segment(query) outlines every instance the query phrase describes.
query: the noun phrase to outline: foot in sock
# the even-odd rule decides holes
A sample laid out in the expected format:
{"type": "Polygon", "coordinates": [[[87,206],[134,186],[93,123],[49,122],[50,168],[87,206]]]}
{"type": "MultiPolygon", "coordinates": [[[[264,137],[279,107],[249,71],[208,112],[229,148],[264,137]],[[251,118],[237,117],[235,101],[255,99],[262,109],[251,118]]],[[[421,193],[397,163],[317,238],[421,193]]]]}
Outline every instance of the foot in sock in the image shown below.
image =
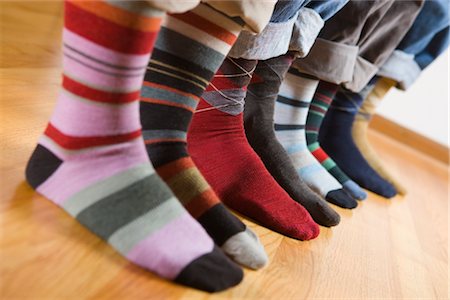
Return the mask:
{"type": "Polygon", "coordinates": [[[229,18],[206,6],[202,5],[188,13],[168,16],[161,30],[149,64],[141,94],[140,114],[146,148],[151,161],[159,174],[190,213],[206,230],[218,246],[235,261],[249,268],[256,269],[263,267],[268,261],[264,248],[255,234],[224,206],[201,174],[188,154],[186,147],[186,134],[200,97],[206,87],[240,32],[241,26],[233,22],[229,18]],[[189,34],[192,25],[198,31],[194,37],[189,34]],[[216,24],[215,31],[209,31],[211,26],[206,20],[216,24]],[[179,26],[186,21],[191,26],[179,26]],[[223,40],[214,42],[218,36],[223,40]],[[228,28],[224,26],[229,23],[228,28]]]}
{"type": "Polygon", "coordinates": [[[62,208],[92,232],[106,241],[128,260],[163,277],[181,284],[207,291],[219,291],[238,284],[242,279],[243,273],[214,243],[203,228],[187,212],[154,170],[147,156],[141,133],[139,119],[139,91],[151,50],[161,22],[162,13],[138,2],[117,1],[113,3],[77,1],[66,1],[65,6],[63,85],[54,113],[27,166],[26,177],[30,185],[43,195],[62,208]]]}
{"type": "Polygon", "coordinates": [[[324,81],[320,81],[311,102],[306,122],[306,138],[309,150],[328,172],[339,181],[347,192],[355,199],[362,200],[366,198],[367,194],[339,168],[336,164],[326,153],[320,146],[318,139],[319,130],[323,119],[337,91],[338,86],[324,81]]]}
{"type": "Polygon", "coordinates": [[[405,188],[391,173],[385,166],[369,142],[368,137],[368,131],[369,123],[375,113],[377,108],[386,94],[396,83],[394,80],[384,78],[380,78],[374,83],[374,87],[365,99],[356,116],[352,128],[352,136],[356,146],[369,164],[380,176],[392,184],[400,195],[405,195],[407,192],[405,188]]]}
{"type": "Polygon", "coordinates": [[[287,152],[290,157],[293,164],[300,176],[311,188],[324,197],[329,202],[344,208],[355,208],[357,203],[343,188],[341,184],[332,176],[328,173],[309,151],[307,145],[305,134],[305,125],[309,107],[311,101],[317,86],[319,80],[314,79],[291,68],[286,75],[285,79],[281,85],[279,94],[275,104],[274,123],[276,137],[287,152]]]}
{"type": "Polygon", "coordinates": [[[226,205],[261,224],[266,227],[293,238],[304,240],[315,238],[319,233],[319,228],[305,209],[291,198],[277,183],[265,168],[261,160],[251,148],[246,139],[243,126],[243,100],[245,96],[245,88],[250,80],[250,75],[257,62],[227,58],[224,62],[206,91],[203,95],[188,132],[188,149],[190,154],[202,173],[226,205]]]}
{"type": "Polygon", "coordinates": [[[282,56],[263,61],[259,61],[255,70],[252,80],[248,86],[247,94],[245,99],[244,118],[245,133],[248,141],[254,150],[262,160],[266,168],[283,189],[295,200],[306,208],[316,223],[327,227],[337,225],[340,220],[340,216],[328,205],[324,199],[310,189],[306,183],[300,178],[291,161],[287,153],[275,137],[273,116],[275,102],[282,81],[293,60],[293,55],[289,53],[282,56]]]}
{"type": "Polygon", "coordinates": [[[341,89],[336,95],[323,121],[319,134],[319,141],[322,147],[341,168],[346,174],[361,186],[375,193],[387,198],[390,198],[396,195],[396,191],[394,187],[380,176],[367,162],[359,151],[354,142],[352,136],[352,126],[356,115],[367,91],[359,93],[354,93],[341,89]]]}

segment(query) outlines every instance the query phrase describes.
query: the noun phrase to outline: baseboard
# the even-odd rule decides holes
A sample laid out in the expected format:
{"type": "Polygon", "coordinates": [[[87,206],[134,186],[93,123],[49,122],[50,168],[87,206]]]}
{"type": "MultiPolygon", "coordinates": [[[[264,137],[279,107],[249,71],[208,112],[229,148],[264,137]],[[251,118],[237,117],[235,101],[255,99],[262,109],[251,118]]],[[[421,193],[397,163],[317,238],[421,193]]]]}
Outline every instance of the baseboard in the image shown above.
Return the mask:
{"type": "Polygon", "coordinates": [[[370,127],[375,130],[394,139],[399,142],[413,148],[418,151],[437,160],[449,165],[450,155],[449,148],[442,145],[418,133],[408,129],[394,122],[379,115],[375,115],[370,123],[370,127]]]}

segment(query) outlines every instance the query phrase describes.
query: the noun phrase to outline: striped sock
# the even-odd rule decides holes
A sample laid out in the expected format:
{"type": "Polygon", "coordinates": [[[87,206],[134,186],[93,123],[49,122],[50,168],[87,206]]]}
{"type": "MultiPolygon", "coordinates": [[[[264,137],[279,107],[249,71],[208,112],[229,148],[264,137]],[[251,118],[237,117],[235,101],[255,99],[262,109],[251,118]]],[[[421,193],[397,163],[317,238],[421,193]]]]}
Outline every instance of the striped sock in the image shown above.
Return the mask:
{"type": "Polygon", "coordinates": [[[341,184],[323,168],[313,155],[309,152],[306,141],[305,132],[305,127],[309,106],[315,91],[318,84],[318,80],[314,79],[291,68],[288,72],[285,79],[282,83],[275,107],[275,112],[274,116],[276,136],[291,158],[301,178],[303,178],[311,188],[327,199],[329,202],[345,208],[353,208],[357,206],[357,202],[344,191],[341,184]]]}
{"type": "Polygon", "coordinates": [[[311,102],[306,122],[306,137],[308,148],[314,156],[331,175],[337,179],[351,196],[359,200],[364,200],[368,195],[339,168],[336,164],[326,153],[320,146],[318,139],[319,130],[325,115],[331,103],[333,98],[337,91],[338,87],[337,85],[322,81],[320,81],[311,102]]]}
{"type": "Polygon", "coordinates": [[[407,192],[405,188],[385,166],[369,142],[367,135],[369,124],[379,105],[386,94],[396,83],[394,80],[386,78],[379,78],[375,84],[373,89],[365,99],[355,118],[352,128],[352,136],[356,145],[363,156],[374,170],[382,177],[392,184],[400,195],[405,195],[407,192]]]}
{"type": "Polygon", "coordinates": [[[315,238],[319,233],[319,228],[304,207],[293,200],[278,184],[264,166],[261,160],[249,145],[245,136],[243,121],[244,100],[246,89],[251,77],[252,70],[256,65],[256,61],[226,58],[219,70],[203,95],[188,132],[188,149],[200,170],[224,202],[231,208],[271,229],[293,238],[304,240],[315,238]]]}
{"type": "Polygon", "coordinates": [[[188,128],[200,97],[236,39],[242,26],[207,5],[202,4],[192,11],[183,14],[169,15],[163,25],[149,64],[141,94],[141,119],[147,152],[157,172],[169,186],[185,207],[199,222],[222,250],[240,264],[255,269],[265,266],[268,259],[256,235],[224,206],[194,164],[186,149],[186,137],[188,128]]]}
{"type": "Polygon", "coordinates": [[[146,2],[126,1],[103,2],[95,1],[65,1],[63,84],[54,113],[29,162],[26,171],[26,179],[32,187],[66,211],[95,234],[106,241],[128,260],[161,276],[179,283],[208,291],[222,290],[241,282],[243,272],[218,249],[204,230],[187,212],[155,172],[147,156],[142,138],[139,120],[139,93],[149,56],[160,27],[162,12],[150,8],[146,2]]]}
{"type": "Polygon", "coordinates": [[[336,95],[324,119],[319,132],[319,141],[321,146],[349,177],[363,187],[386,198],[390,198],[396,195],[396,191],[394,186],[380,176],[368,163],[362,155],[353,141],[352,132],[352,126],[356,115],[363,101],[364,97],[371,85],[369,85],[366,89],[359,93],[354,93],[341,88],[336,95]]]}
{"type": "Polygon", "coordinates": [[[251,146],[263,161],[266,168],[285,191],[296,201],[306,208],[316,223],[327,227],[336,225],[340,222],[340,217],[321,196],[311,190],[307,184],[300,177],[293,165],[289,156],[275,136],[273,119],[275,102],[279,91],[280,86],[294,58],[292,53],[270,59],[269,60],[259,60],[245,98],[244,119],[244,124],[246,136],[251,146]]]}

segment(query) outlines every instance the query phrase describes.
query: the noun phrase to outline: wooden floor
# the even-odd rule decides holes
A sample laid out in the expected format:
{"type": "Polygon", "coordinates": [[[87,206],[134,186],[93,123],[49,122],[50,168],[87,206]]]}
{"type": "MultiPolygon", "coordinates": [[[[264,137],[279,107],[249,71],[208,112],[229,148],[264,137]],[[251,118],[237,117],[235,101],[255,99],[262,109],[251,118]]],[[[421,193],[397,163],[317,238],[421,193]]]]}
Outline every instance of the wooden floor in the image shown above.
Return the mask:
{"type": "Polygon", "coordinates": [[[268,267],[260,271],[246,271],[244,281],[237,287],[219,294],[211,295],[172,284],[130,264],[107,245],[46,199],[36,194],[24,181],[24,166],[52,111],[60,80],[60,42],[62,6],[58,2],[41,3],[36,1],[7,3],[1,0],[1,56],[0,69],[1,117],[0,165],[1,171],[0,234],[0,299],[59,299],[63,298],[84,299],[110,298],[115,299],[169,298],[234,299],[292,299],[313,298],[344,299],[383,298],[448,298],[448,170],[446,166],[413,151],[379,134],[372,133],[370,137],[386,162],[399,176],[410,191],[407,196],[386,200],[372,194],[353,211],[336,208],[342,217],[341,224],[333,229],[321,228],[321,235],[313,241],[301,242],[287,238],[246,221],[259,234],[272,261],[268,267]]]}

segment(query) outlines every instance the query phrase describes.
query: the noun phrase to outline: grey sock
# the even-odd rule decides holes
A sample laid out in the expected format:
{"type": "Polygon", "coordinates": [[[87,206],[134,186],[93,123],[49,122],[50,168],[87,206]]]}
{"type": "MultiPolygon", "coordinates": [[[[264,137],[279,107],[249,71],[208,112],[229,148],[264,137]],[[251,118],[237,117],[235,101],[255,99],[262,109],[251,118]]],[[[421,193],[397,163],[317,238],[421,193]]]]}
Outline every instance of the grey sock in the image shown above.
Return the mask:
{"type": "Polygon", "coordinates": [[[321,225],[329,227],[337,225],[340,220],[340,216],[317,194],[310,189],[307,185],[299,176],[292,163],[290,158],[275,136],[273,119],[275,102],[281,83],[293,60],[293,55],[289,52],[288,54],[267,60],[258,62],[252,81],[248,87],[247,95],[245,101],[244,119],[245,131],[248,141],[255,151],[260,157],[271,174],[280,185],[293,199],[305,207],[316,222],[321,225]]]}

